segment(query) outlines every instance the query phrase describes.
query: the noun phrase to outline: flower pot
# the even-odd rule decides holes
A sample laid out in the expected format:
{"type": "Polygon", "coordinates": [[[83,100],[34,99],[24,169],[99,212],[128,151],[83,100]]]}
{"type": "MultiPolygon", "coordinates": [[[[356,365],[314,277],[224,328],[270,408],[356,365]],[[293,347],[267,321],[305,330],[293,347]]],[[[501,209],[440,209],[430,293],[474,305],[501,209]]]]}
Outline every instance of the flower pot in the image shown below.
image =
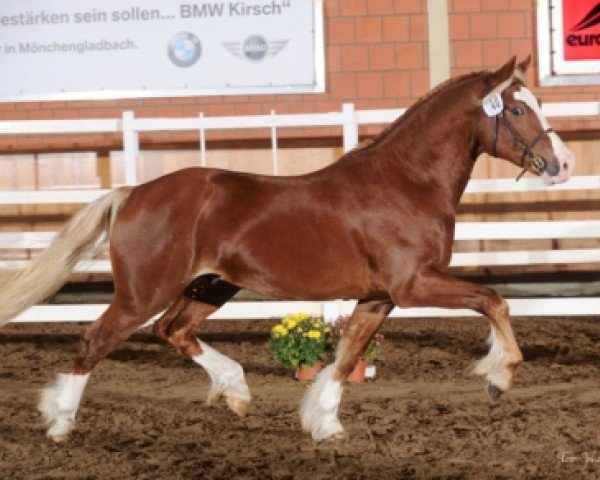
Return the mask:
{"type": "Polygon", "coordinates": [[[347,378],[347,381],[353,383],[365,383],[365,372],[370,363],[368,360],[363,360],[361,359],[356,365],[354,369],[347,378]]]}
{"type": "Polygon", "coordinates": [[[300,365],[300,366],[296,368],[295,375],[296,380],[301,381],[310,381],[314,380],[316,375],[323,367],[322,361],[317,363],[309,366],[304,365],[300,365]]]}

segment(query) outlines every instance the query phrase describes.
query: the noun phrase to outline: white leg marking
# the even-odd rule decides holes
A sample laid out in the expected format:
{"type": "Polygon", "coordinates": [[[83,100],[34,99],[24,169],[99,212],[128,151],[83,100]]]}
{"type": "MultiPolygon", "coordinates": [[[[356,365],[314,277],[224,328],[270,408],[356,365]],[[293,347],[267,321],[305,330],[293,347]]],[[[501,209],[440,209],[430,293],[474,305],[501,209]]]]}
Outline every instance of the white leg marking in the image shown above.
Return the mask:
{"type": "Polygon", "coordinates": [[[486,379],[499,388],[504,391],[508,390],[510,386],[510,374],[507,368],[508,356],[501,343],[498,339],[496,329],[492,326],[488,342],[491,345],[489,353],[476,364],[474,372],[480,375],[486,375],[486,379]]]}
{"type": "Polygon", "coordinates": [[[212,384],[208,397],[208,403],[211,403],[223,395],[227,397],[234,397],[245,402],[249,402],[251,398],[250,392],[245,379],[243,369],[240,364],[228,357],[220,353],[208,345],[198,340],[198,342],[202,349],[203,353],[192,358],[195,362],[203,367],[211,378],[212,384]]]}
{"type": "Polygon", "coordinates": [[[54,384],[45,388],[42,392],[38,408],[44,417],[47,423],[50,424],[47,434],[56,440],[64,440],[69,433],[73,428],[77,411],[90,374],[83,375],[69,374],[59,374],[54,384]]]}
{"type": "Polygon", "coordinates": [[[337,414],[338,409],[341,399],[343,388],[340,382],[331,380],[335,371],[336,365],[332,364],[327,367],[319,373],[316,380],[306,393],[300,405],[300,413],[302,428],[310,432],[314,440],[319,441],[324,440],[334,435],[341,434],[344,430],[338,419],[337,414]]]}

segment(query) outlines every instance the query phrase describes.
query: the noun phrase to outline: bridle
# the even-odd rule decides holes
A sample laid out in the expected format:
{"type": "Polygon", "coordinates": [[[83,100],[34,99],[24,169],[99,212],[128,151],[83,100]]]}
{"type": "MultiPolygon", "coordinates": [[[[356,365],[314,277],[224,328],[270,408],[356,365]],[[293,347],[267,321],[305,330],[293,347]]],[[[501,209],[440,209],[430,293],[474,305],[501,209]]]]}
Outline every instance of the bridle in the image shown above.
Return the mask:
{"type": "MultiPolygon", "coordinates": [[[[518,147],[522,152],[520,165],[522,169],[521,173],[516,177],[516,182],[526,173],[525,162],[526,158],[530,160],[530,166],[537,174],[541,174],[547,165],[545,158],[535,153],[531,150],[540,140],[554,131],[551,127],[537,134],[529,143],[524,140],[509,120],[504,114],[506,107],[504,107],[498,114],[492,117],[494,120],[493,135],[492,156],[496,156],[500,124],[504,125],[512,137],[514,145],[518,147]]],[[[489,82],[489,78],[486,80],[489,82]]]]}
{"type": "Polygon", "coordinates": [[[492,155],[496,157],[497,144],[500,124],[504,125],[511,135],[514,143],[522,152],[520,167],[523,169],[516,179],[517,181],[526,173],[525,162],[526,158],[530,160],[530,166],[537,174],[541,174],[546,167],[546,160],[541,156],[533,152],[532,149],[542,138],[555,131],[550,127],[537,135],[527,144],[504,114],[505,109],[494,117],[494,137],[492,151],[492,155]]]}

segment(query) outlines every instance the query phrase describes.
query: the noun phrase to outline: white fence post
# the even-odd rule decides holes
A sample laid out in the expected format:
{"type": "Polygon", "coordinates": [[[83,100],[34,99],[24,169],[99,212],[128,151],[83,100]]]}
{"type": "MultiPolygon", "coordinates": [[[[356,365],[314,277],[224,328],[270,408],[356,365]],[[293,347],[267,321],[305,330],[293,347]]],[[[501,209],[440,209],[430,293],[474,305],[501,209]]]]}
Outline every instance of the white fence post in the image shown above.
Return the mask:
{"type": "Polygon", "coordinates": [[[358,124],[354,107],[354,104],[350,103],[344,103],[342,106],[343,126],[343,146],[344,152],[348,152],[357,146],[359,138],[358,131],[358,124]]]}
{"type": "Polygon", "coordinates": [[[271,143],[272,151],[273,173],[275,175],[279,175],[278,149],[277,132],[276,124],[275,123],[276,113],[273,108],[271,111],[271,118],[272,122],[271,129],[271,143]]]}
{"type": "Polygon", "coordinates": [[[137,160],[139,153],[139,142],[138,133],[134,126],[134,113],[131,111],[124,111],[122,119],[123,151],[125,168],[125,183],[128,185],[135,185],[138,183],[137,174],[137,160]]]}
{"type": "Polygon", "coordinates": [[[206,132],[204,120],[204,115],[201,111],[199,115],[200,125],[199,132],[200,146],[201,166],[205,168],[207,164],[206,157],[206,132]]]}

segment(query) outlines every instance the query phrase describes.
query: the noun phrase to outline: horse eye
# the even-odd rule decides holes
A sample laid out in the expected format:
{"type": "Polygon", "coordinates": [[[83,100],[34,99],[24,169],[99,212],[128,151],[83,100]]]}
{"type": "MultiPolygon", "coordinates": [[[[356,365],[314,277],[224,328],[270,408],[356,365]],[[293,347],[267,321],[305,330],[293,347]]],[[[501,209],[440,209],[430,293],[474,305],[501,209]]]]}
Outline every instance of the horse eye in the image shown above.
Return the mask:
{"type": "Polygon", "coordinates": [[[516,107],[512,109],[511,112],[513,115],[518,116],[522,115],[526,112],[525,111],[522,107],[516,107]]]}

